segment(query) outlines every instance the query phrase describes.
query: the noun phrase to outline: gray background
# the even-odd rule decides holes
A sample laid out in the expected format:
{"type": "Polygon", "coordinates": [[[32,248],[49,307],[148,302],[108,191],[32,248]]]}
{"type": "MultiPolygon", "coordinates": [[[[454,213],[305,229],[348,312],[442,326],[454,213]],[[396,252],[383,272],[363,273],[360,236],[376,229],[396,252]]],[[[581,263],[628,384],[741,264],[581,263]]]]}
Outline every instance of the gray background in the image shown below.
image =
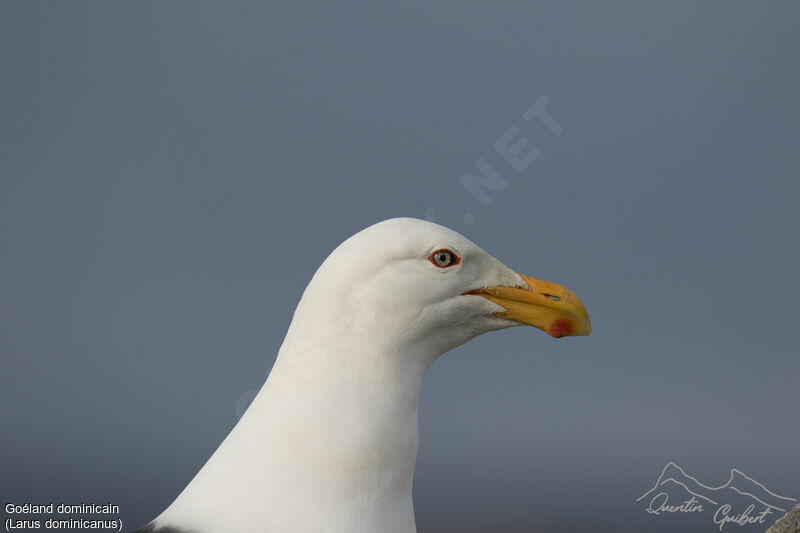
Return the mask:
{"type": "MultiPolygon", "coordinates": [[[[707,484],[722,484],[735,466],[784,496],[800,497],[798,404],[798,163],[800,4],[787,2],[586,2],[536,3],[403,3],[390,8],[367,4],[4,2],[0,8],[0,406],[0,496],[4,502],[111,502],[121,506],[124,523],[139,526],[164,509],[236,423],[238,407],[265,379],[304,286],[325,256],[345,237],[383,218],[435,214],[437,221],[454,228],[518,271],[568,285],[587,304],[595,327],[592,337],[556,340],[527,327],[486,335],[446,355],[433,366],[424,385],[415,496],[420,531],[717,531],[709,516],[652,517],[634,502],[671,458],[707,484]],[[513,124],[543,153],[524,173],[516,173],[492,148],[495,139],[513,124]],[[509,183],[485,208],[458,181],[483,156],[509,183]],[[565,133],[557,137],[540,123],[524,123],[520,114],[543,93],[565,133]]],[[[764,528],[729,526],[726,531],[756,531],[764,528]]]]}

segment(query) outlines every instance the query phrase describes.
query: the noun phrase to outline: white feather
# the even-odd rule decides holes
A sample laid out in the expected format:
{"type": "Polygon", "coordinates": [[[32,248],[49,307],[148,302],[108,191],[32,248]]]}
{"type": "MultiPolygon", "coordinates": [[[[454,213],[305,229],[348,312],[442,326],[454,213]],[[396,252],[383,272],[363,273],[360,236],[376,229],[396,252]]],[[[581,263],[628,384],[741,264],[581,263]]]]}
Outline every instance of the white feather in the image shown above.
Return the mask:
{"type": "Polygon", "coordinates": [[[342,243],[319,268],[304,293],[270,375],[242,419],[179,497],[156,519],[155,526],[173,526],[203,533],[415,533],[412,484],[418,441],[418,404],[423,375],[438,355],[484,332],[518,324],[491,315],[501,308],[481,297],[462,295],[467,290],[490,285],[525,286],[521,277],[454,231],[429,222],[408,218],[387,220],[366,229],[342,243]],[[441,270],[426,260],[431,252],[446,247],[462,258],[458,265],[441,270]]]}

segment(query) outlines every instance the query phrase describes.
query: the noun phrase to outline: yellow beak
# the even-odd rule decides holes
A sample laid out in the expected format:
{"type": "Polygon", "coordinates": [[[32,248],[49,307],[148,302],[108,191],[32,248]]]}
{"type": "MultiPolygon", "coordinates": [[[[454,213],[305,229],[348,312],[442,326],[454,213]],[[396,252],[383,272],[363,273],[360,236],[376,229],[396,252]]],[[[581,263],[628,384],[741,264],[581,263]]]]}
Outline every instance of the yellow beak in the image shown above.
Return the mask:
{"type": "Polygon", "coordinates": [[[481,296],[503,307],[506,311],[496,312],[495,316],[534,326],[546,332],[553,337],[588,335],[591,333],[591,325],[588,313],[584,306],[574,293],[562,286],[554,283],[538,280],[522,275],[521,276],[528,285],[527,289],[514,287],[498,286],[477,289],[464,293],[481,296]]]}

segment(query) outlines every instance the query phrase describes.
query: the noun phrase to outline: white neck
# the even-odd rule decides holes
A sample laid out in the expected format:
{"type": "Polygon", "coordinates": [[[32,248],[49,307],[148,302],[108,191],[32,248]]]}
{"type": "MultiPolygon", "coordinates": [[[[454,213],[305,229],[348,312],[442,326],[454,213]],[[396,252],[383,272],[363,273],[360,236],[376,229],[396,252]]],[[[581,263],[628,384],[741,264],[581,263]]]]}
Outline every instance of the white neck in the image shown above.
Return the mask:
{"type": "Polygon", "coordinates": [[[239,423],[176,501],[156,520],[157,525],[177,525],[197,532],[268,532],[415,533],[412,499],[412,483],[418,443],[418,404],[423,375],[438,353],[420,353],[421,347],[371,343],[377,337],[364,333],[350,335],[317,326],[312,334],[292,324],[269,378],[239,423]]]}

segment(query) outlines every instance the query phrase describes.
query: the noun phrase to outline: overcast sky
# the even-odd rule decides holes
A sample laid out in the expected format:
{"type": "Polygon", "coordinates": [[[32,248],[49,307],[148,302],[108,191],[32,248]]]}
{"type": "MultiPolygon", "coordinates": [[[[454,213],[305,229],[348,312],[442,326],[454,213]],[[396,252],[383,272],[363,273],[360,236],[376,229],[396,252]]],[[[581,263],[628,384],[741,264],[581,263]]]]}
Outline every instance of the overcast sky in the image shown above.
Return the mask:
{"type": "MultiPolygon", "coordinates": [[[[633,500],[651,487],[669,459],[708,485],[722,485],[736,467],[779,494],[800,499],[798,401],[798,192],[800,5],[787,2],[535,2],[527,3],[405,2],[390,8],[366,3],[4,2],[0,8],[0,236],[0,497],[6,501],[109,502],[120,505],[124,523],[137,527],[157,515],[191,478],[236,422],[238,410],[266,378],[300,295],[317,266],[340,241],[366,226],[393,216],[434,217],[521,272],[569,286],[590,309],[593,336],[555,340],[529,327],[482,336],[436,361],[424,383],[415,500],[420,532],[509,527],[507,531],[717,531],[709,515],[655,517],[633,500]],[[515,170],[493,146],[521,136],[540,154],[515,170]],[[486,163],[506,187],[474,194],[459,179],[486,163]],[[546,102],[550,122],[522,116],[536,102],[546,102]]],[[[743,533],[765,529],[734,526],[743,533]]]]}

